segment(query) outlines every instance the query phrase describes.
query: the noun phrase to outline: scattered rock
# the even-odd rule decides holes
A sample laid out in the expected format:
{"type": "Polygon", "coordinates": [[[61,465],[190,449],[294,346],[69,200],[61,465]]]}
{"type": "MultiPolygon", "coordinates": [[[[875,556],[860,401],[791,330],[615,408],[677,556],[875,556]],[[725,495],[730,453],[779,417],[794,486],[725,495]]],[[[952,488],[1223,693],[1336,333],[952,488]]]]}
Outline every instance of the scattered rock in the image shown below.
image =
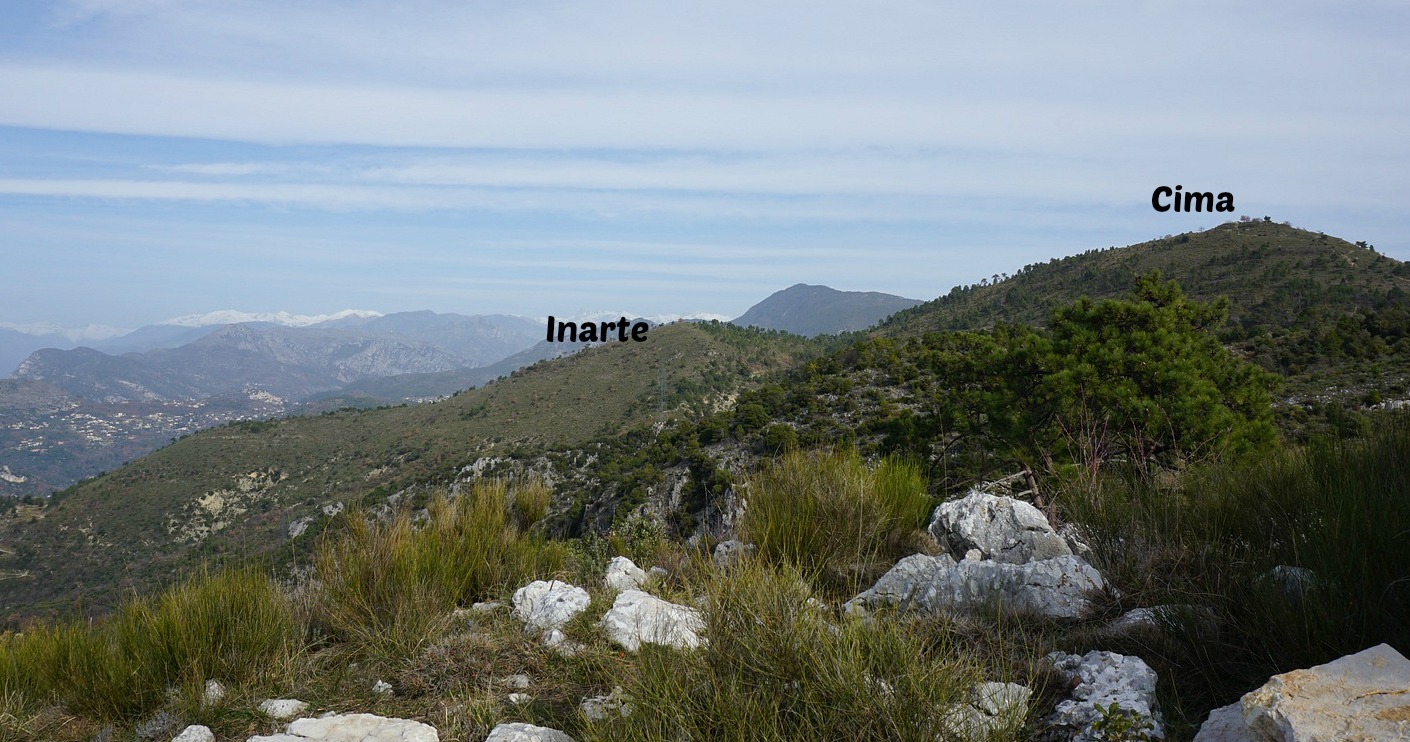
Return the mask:
{"type": "Polygon", "coordinates": [[[732,539],[717,544],[713,552],[712,557],[714,564],[719,567],[728,567],[753,554],[756,549],[754,545],[732,539]]]}
{"type": "Polygon", "coordinates": [[[609,561],[604,580],[606,587],[613,590],[620,591],[639,589],[646,580],[647,574],[626,557],[618,556],[609,561]]]}
{"type": "Polygon", "coordinates": [[[511,704],[518,705],[526,704],[532,702],[533,698],[531,695],[523,693],[515,692],[508,695],[507,699],[511,704]]]}
{"type": "Polygon", "coordinates": [[[267,699],[259,704],[258,709],[266,715],[277,720],[287,720],[305,711],[309,705],[305,702],[295,699],[267,699]]]}
{"type": "Polygon", "coordinates": [[[1047,719],[1048,726],[1073,742],[1095,742],[1106,739],[1102,729],[1108,723],[1109,711],[1114,703],[1117,713],[1125,715],[1132,721],[1134,732],[1146,732],[1153,738],[1163,738],[1164,730],[1155,706],[1156,673],[1140,658],[1106,651],[1093,651],[1081,656],[1057,652],[1050,654],[1046,659],[1058,673],[1064,676],[1073,687],[1068,698],[1058,703],[1055,711],[1047,719]]]}
{"type": "Polygon", "coordinates": [[[1079,557],[1068,555],[1019,565],[992,560],[955,562],[947,557],[912,556],[902,560],[870,589],[847,603],[848,612],[885,604],[894,604],[906,609],[932,612],[949,611],[972,612],[997,606],[1008,612],[1058,618],[1077,618],[1090,608],[1090,594],[1107,587],[1100,573],[1079,557]]]}
{"type": "Polygon", "coordinates": [[[573,738],[563,732],[549,728],[536,726],[524,723],[508,723],[496,726],[490,733],[484,742],[574,742],[573,738]]]}
{"type": "Polygon", "coordinates": [[[559,628],[588,607],[591,601],[587,591],[567,583],[558,581],[536,581],[516,591],[513,597],[514,612],[525,624],[526,628],[546,630],[559,628]]]}
{"type": "Polygon", "coordinates": [[[202,701],[204,705],[214,705],[219,703],[225,698],[227,694],[223,685],[217,680],[212,679],[207,681],[205,684],[202,701]]]}
{"type": "Polygon", "coordinates": [[[971,550],[979,550],[980,558],[1013,564],[1019,564],[1073,554],[1065,539],[1056,533],[1043,513],[1029,503],[1006,496],[997,496],[975,489],[961,499],[943,503],[934,510],[928,530],[939,545],[953,556],[962,557],[971,550]]]}
{"type": "Polygon", "coordinates": [[[1090,556],[1092,550],[1079,527],[1072,523],[1066,523],[1057,529],[1057,534],[1063,538],[1071,552],[1086,559],[1090,556]]]}
{"type": "Polygon", "coordinates": [[[306,516],[294,520],[289,525],[287,530],[288,538],[292,539],[296,538],[306,531],[308,527],[312,524],[315,519],[313,516],[306,516]]]}
{"type": "Polygon", "coordinates": [[[1318,587],[1318,581],[1314,572],[1308,568],[1283,565],[1278,565],[1263,575],[1258,581],[1263,585],[1280,589],[1290,602],[1296,605],[1301,605],[1306,594],[1318,587]]]}
{"type": "Polygon", "coordinates": [[[429,725],[413,720],[383,717],[371,714],[358,713],[327,716],[319,718],[301,718],[289,724],[285,733],[267,736],[258,735],[249,738],[246,742],[306,742],[313,739],[322,742],[440,742],[437,730],[429,725]]]}
{"type": "Polygon", "coordinates": [[[647,576],[649,579],[662,580],[669,576],[670,572],[664,568],[657,566],[652,566],[647,572],[647,576]]]}
{"type": "Polygon", "coordinates": [[[380,679],[377,679],[372,686],[372,692],[377,695],[392,695],[394,691],[393,687],[388,683],[380,679]]]}
{"type": "Polygon", "coordinates": [[[531,685],[531,678],[526,674],[515,674],[501,679],[500,683],[505,686],[517,689],[528,689],[531,685]]]}
{"type": "Polygon", "coordinates": [[[134,730],[136,736],[141,739],[157,739],[169,736],[182,725],[181,720],[166,710],[158,710],[154,715],[137,726],[134,730]]]}
{"type": "Polygon", "coordinates": [[[215,737],[212,731],[208,727],[201,725],[191,725],[182,730],[171,742],[215,742],[215,737]]]}
{"type": "Polygon", "coordinates": [[[964,738],[974,740],[991,739],[1004,732],[1012,733],[1022,726],[1026,715],[1032,690],[1025,686],[1013,683],[986,682],[977,684],[971,688],[968,702],[950,707],[943,716],[950,726],[964,738]]]}
{"type": "Polygon", "coordinates": [[[1410,661],[1385,643],[1316,667],[1275,675],[1265,685],[1243,696],[1239,703],[1213,711],[1196,738],[1199,742],[1240,742],[1244,740],[1306,742],[1329,740],[1364,742],[1410,738],[1410,661]]]}
{"type": "Polygon", "coordinates": [[[619,594],[612,607],[599,622],[612,640],[630,651],[636,651],[643,642],[662,644],[680,649],[699,647],[704,641],[697,633],[703,631],[704,623],[696,609],[671,603],[637,590],[628,590],[619,594]]]}
{"type": "Polygon", "coordinates": [[[610,694],[606,695],[583,699],[580,705],[580,711],[591,721],[602,721],[614,716],[628,716],[631,712],[631,704],[627,701],[624,691],[620,686],[615,686],[610,694]]]}
{"type": "Polygon", "coordinates": [[[543,645],[554,650],[561,656],[568,657],[574,656],[584,648],[581,643],[568,639],[564,633],[557,629],[551,629],[543,635],[543,645]]]}
{"type": "Polygon", "coordinates": [[[1127,612],[1110,623],[1105,630],[1105,635],[1155,634],[1172,625],[1193,625],[1201,635],[1210,636],[1218,632],[1218,622],[1215,613],[1209,607],[1184,604],[1176,604],[1145,608],[1137,608],[1127,612]]]}

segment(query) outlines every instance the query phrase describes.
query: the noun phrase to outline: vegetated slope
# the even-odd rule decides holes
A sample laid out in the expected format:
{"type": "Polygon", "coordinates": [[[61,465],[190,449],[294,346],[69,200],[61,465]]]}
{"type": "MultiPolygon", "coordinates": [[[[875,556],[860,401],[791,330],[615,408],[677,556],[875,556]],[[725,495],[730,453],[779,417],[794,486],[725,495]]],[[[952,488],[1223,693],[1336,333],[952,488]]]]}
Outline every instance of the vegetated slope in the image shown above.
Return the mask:
{"type": "Polygon", "coordinates": [[[653,328],[647,341],[599,345],[570,357],[536,364],[486,387],[431,404],[229,425],[196,434],[106,475],[56,494],[44,510],[27,509],[0,524],[0,568],[26,572],[25,577],[0,581],[0,610],[12,618],[48,609],[66,610],[81,596],[88,610],[102,610],[127,589],[144,589],[172,578],[199,557],[223,555],[246,557],[278,549],[300,522],[313,527],[300,537],[308,539],[327,521],[323,507],[335,503],[378,505],[407,484],[445,480],[479,457],[549,446],[562,447],[613,434],[652,419],[705,408],[753,384],[758,376],[786,367],[815,346],[802,338],[727,327],[679,323],[653,328]]]}
{"type": "Polygon", "coordinates": [[[1270,222],[1230,222],[1202,232],[1184,234],[1120,248],[1098,249],[1021,268],[1015,275],[995,283],[955,288],[947,295],[899,313],[883,323],[877,332],[890,336],[918,335],[928,331],[982,328],[1001,322],[1044,325],[1053,309],[1085,295],[1095,299],[1118,297],[1130,289],[1134,276],[1159,269],[1166,279],[1177,280],[1191,299],[1204,302],[1224,295],[1231,299],[1230,323],[1251,332],[1258,328],[1289,328],[1311,324],[1327,313],[1344,314],[1375,306],[1389,297],[1410,297],[1410,265],[1338,238],[1270,222]]]}
{"type": "Polygon", "coordinates": [[[743,315],[731,322],[736,325],[779,330],[809,337],[819,335],[864,330],[895,312],[917,305],[922,301],[878,292],[862,292],[840,291],[826,286],[799,284],[777,292],[752,307],[743,315]]]}

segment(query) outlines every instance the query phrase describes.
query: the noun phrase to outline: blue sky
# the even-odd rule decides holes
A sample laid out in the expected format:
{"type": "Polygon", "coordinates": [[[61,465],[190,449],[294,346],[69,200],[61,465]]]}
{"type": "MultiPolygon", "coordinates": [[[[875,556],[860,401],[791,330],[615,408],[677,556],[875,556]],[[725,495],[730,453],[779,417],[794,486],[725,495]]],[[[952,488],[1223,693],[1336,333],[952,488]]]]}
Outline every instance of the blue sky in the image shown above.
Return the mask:
{"type": "Polygon", "coordinates": [[[1410,260],[1410,7],[1400,2],[831,3],[827,2],[243,2],[239,0],[10,1],[0,25],[0,322],[126,326],[225,308],[317,314],[348,308],[567,315],[586,310],[736,314],[773,291],[801,281],[922,298],[1051,257],[1213,226],[1226,215],[1155,213],[1148,200],[1159,184],[1234,193],[1238,211],[1373,244],[1394,257],[1410,260]]]}

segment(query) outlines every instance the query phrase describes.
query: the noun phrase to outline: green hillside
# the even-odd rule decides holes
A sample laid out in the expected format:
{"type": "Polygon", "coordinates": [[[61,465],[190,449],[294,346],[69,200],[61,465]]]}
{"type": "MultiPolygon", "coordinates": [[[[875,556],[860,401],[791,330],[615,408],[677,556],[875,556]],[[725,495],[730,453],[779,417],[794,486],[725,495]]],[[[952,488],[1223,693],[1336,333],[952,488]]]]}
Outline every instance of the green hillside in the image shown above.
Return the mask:
{"type": "Polygon", "coordinates": [[[1135,276],[1155,270],[1180,283],[1190,298],[1204,302],[1224,295],[1231,299],[1230,324],[1246,329],[1306,327],[1325,314],[1338,315],[1376,306],[1391,297],[1410,298],[1410,266],[1339,238],[1271,222],[1229,223],[1205,231],[1169,237],[1126,247],[1089,250],[1081,254],[1023,267],[1013,276],[991,283],[955,288],[948,295],[896,314],[880,326],[879,333],[897,338],[941,330],[975,329],[1003,322],[1042,325],[1053,309],[1083,296],[1097,299],[1118,297],[1128,291],[1135,276]]]}
{"type": "Polygon", "coordinates": [[[0,568],[25,575],[0,582],[0,608],[13,618],[46,607],[65,611],[79,597],[89,610],[101,610],[125,590],[146,588],[169,579],[201,557],[227,555],[243,558],[279,549],[301,517],[310,519],[305,541],[329,521],[323,506],[338,503],[373,506],[410,484],[450,480],[457,471],[480,458],[578,444],[656,419],[705,410],[810,352],[814,346],[803,338],[726,326],[677,324],[654,328],[646,342],[602,345],[567,358],[535,364],[496,382],[437,403],[228,425],[196,434],[108,474],[56,494],[47,508],[20,508],[0,523],[0,568]]]}

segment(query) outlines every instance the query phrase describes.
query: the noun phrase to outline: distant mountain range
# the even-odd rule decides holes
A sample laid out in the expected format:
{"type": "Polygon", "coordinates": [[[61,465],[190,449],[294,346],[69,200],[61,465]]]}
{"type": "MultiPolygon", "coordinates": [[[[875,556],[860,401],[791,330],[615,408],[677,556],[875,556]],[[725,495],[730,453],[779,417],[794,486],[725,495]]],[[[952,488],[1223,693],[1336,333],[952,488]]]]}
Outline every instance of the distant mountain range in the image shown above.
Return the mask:
{"type": "Polygon", "coordinates": [[[922,301],[876,292],[841,291],[825,286],[800,283],[773,294],[732,321],[733,324],[779,330],[808,337],[867,329],[894,313],[923,303],[922,301]]]}

